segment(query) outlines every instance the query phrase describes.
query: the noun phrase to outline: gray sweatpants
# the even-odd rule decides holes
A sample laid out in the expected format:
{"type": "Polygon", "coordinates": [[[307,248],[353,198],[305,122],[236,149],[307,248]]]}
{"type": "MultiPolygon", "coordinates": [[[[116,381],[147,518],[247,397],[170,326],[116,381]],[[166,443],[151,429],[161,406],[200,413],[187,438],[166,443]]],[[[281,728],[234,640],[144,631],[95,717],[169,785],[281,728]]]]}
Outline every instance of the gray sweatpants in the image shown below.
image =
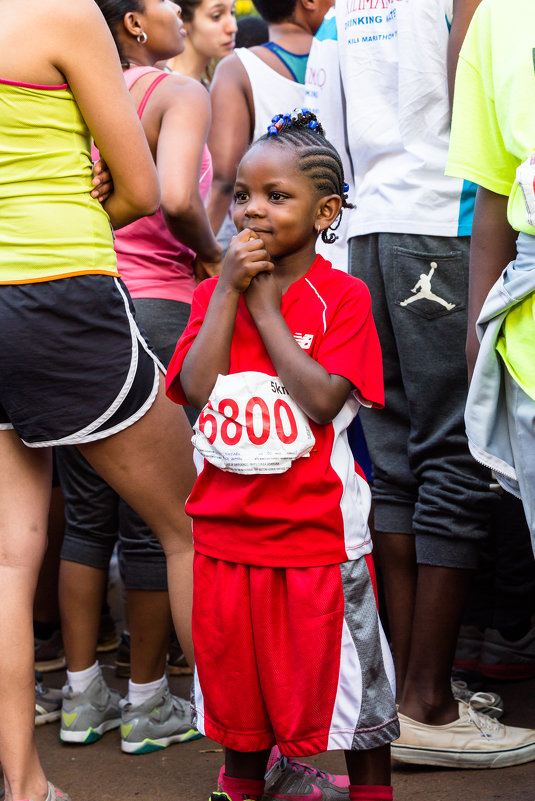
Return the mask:
{"type": "Polygon", "coordinates": [[[473,460],[469,452],[464,428],[464,409],[467,391],[466,348],[469,238],[380,233],[354,237],[349,242],[350,272],[368,285],[372,298],[372,309],[383,352],[386,405],[384,410],[361,409],[360,414],[374,470],[375,527],[377,531],[415,535],[417,562],[437,566],[470,568],[477,564],[478,542],[486,536],[491,505],[490,473],[473,460]]]}

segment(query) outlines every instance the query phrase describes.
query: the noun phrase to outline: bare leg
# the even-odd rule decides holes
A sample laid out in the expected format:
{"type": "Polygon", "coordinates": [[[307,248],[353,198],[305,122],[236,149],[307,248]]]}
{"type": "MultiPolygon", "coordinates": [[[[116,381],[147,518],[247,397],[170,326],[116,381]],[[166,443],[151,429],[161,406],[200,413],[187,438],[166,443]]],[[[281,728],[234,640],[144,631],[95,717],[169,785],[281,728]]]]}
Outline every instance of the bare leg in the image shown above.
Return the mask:
{"type": "Polygon", "coordinates": [[[111,487],[136,510],[158,537],[166,554],[170,600],[176,632],[189,663],[193,665],[193,650],[191,634],[192,572],[193,549],[191,523],[184,511],[184,504],[193,484],[195,473],[192,456],[191,429],[183,411],[165,397],[161,377],[158,397],[147,414],[131,427],[106,439],[80,446],[80,451],[111,487]]]}
{"type": "Polygon", "coordinates": [[[50,454],[48,450],[27,448],[12,430],[0,431],[0,496],[2,500],[0,508],[0,586],[2,590],[2,602],[0,606],[0,634],[2,641],[0,652],[0,759],[4,773],[6,801],[28,798],[39,801],[47,796],[47,784],[36,750],[34,738],[35,692],[33,638],[33,604],[38,575],[46,543],[47,517],[50,498],[51,470],[50,454]]]}
{"type": "Polygon", "coordinates": [[[453,721],[458,717],[458,707],[452,696],[450,681],[454,655],[460,621],[469,589],[471,572],[467,570],[416,564],[413,537],[397,534],[378,533],[375,540],[381,559],[396,675],[397,693],[400,711],[412,719],[436,725],[453,721]]]}
{"type": "Polygon", "coordinates": [[[396,676],[396,687],[398,700],[401,698],[409,659],[416,592],[417,570],[414,539],[411,535],[394,534],[376,532],[374,542],[379,554],[382,571],[396,676]]]}
{"type": "Polygon", "coordinates": [[[458,719],[458,706],[451,693],[450,678],[459,626],[470,585],[471,571],[462,569],[419,565],[417,590],[408,666],[399,710],[410,718],[433,725],[440,725],[458,719]]]}
{"type": "Polygon", "coordinates": [[[63,496],[60,487],[53,487],[52,492],[47,530],[48,538],[48,543],[39,576],[34,603],[34,619],[40,622],[54,624],[59,628],[60,616],[58,598],[58,582],[60,554],[65,528],[63,496]]]}
{"type": "Polygon", "coordinates": [[[363,751],[344,751],[350,783],[352,785],[369,785],[390,786],[391,782],[390,747],[388,744],[374,749],[363,751]]]}
{"type": "Polygon", "coordinates": [[[138,684],[153,682],[161,678],[165,670],[167,652],[171,629],[171,616],[169,604],[169,594],[165,591],[153,591],[127,590],[128,621],[130,634],[131,656],[131,673],[132,681],[138,684]]]}
{"type": "Polygon", "coordinates": [[[240,752],[225,748],[225,774],[230,777],[235,778],[259,780],[263,780],[265,775],[267,765],[271,749],[257,752],[240,752]]]}
{"type": "Polygon", "coordinates": [[[59,590],[63,641],[68,670],[72,672],[85,670],[93,665],[95,661],[101,610],[106,591],[108,572],[104,570],[61,559],[59,590]]]}

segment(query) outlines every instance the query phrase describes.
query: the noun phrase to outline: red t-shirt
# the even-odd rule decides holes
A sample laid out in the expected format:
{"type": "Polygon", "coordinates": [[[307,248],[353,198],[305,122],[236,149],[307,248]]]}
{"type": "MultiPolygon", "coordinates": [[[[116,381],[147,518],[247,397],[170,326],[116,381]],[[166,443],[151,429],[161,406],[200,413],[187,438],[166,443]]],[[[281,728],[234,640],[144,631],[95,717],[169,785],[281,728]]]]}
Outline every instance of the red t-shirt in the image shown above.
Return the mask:
{"type": "MultiPolygon", "coordinates": [[[[221,470],[203,459],[196,459],[199,473],[185,509],[192,519],[195,548],[207,556],[238,563],[276,567],[301,567],[341,563],[371,552],[371,540],[367,523],[370,504],[370,492],[366,480],[357,472],[345,431],[359,409],[359,402],[380,407],[384,404],[381,351],[372,315],[369,292],[361,281],[333,268],[318,255],[307,274],[290,286],[282,298],[281,312],[293,336],[303,349],[330,373],[345,376],[356,388],[337,417],[329,425],[310,423],[316,442],[309,457],[296,459],[288,470],[281,474],[243,475],[221,470]]],[[[229,373],[256,371],[272,376],[277,374],[244,300],[240,298],[231,347],[229,373]]],[[[187,400],[180,383],[180,372],[185,357],[201,326],[216,283],[216,278],[203,281],[195,291],[189,323],[177,346],[168,369],[166,383],[168,396],[177,403],[186,404],[187,400]]]]}

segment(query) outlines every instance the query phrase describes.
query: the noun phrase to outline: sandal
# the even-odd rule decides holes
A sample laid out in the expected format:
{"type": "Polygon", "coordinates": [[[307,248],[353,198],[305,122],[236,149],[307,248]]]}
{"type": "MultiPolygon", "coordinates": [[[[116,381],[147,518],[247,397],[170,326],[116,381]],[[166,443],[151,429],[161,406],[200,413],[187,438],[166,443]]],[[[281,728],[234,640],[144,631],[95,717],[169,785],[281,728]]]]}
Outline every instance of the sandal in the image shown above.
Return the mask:
{"type": "Polygon", "coordinates": [[[50,782],[48,782],[48,793],[46,801],[71,801],[70,797],[66,793],[61,791],[50,782]]]}
{"type": "MultiPolygon", "coordinates": [[[[48,793],[45,801],[71,801],[70,797],[65,793],[61,791],[57,788],[50,782],[48,782],[48,793]]],[[[4,799],[4,790],[1,791],[0,799],[4,799]]],[[[22,801],[28,801],[27,799],[22,801]]]]}

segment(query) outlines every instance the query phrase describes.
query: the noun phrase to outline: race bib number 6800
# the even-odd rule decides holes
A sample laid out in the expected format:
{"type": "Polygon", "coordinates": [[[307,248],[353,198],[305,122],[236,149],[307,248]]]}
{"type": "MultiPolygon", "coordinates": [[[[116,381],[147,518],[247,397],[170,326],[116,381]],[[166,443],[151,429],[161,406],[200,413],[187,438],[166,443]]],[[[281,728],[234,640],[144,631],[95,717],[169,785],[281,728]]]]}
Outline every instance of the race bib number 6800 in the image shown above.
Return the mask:
{"type": "Polygon", "coordinates": [[[203,457],[220,469],[243,474],[272,473],[281,473],[287,470],[295,459],[308,455],[315,442],[308,420],[300,408],[290,396],[278,377],[269,376],[258,372],[247,372],[224,376],[219,376],[208,401],[194,426],[193,444],[203,457]]]}

